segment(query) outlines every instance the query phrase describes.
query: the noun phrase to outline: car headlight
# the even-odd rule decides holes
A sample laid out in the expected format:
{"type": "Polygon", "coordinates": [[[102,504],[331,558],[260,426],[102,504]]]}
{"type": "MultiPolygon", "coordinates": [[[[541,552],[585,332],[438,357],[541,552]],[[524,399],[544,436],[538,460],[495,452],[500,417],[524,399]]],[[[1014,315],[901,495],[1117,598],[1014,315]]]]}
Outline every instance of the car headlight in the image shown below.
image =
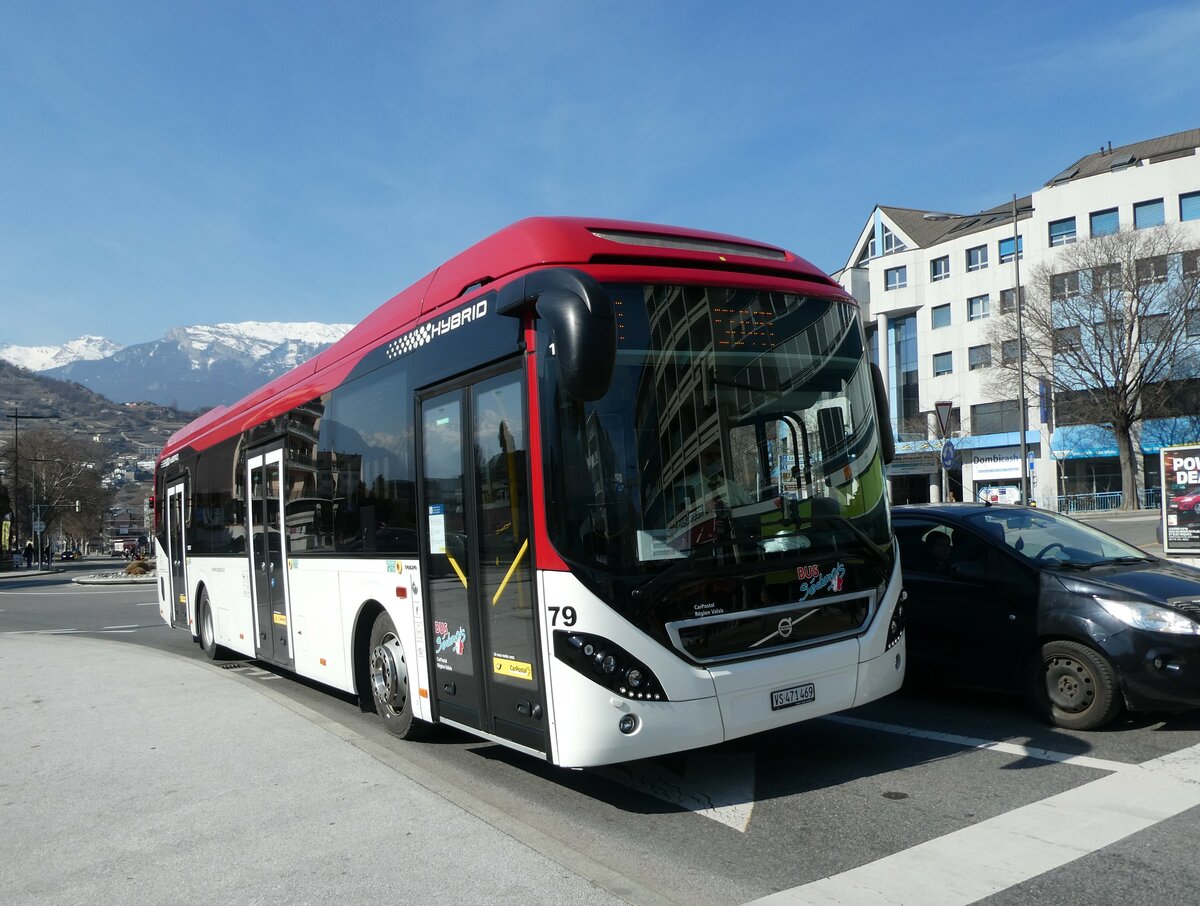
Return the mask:
{"type": "Polygon", "coordinates": [[[1097,596],[1095,599],[1105,611],[1128,626],[1139,629],[1173,634],[1200,635],[1200,624],[1181,613],[1172,609],[1144,602],[1113,600],[1097,596]]]}

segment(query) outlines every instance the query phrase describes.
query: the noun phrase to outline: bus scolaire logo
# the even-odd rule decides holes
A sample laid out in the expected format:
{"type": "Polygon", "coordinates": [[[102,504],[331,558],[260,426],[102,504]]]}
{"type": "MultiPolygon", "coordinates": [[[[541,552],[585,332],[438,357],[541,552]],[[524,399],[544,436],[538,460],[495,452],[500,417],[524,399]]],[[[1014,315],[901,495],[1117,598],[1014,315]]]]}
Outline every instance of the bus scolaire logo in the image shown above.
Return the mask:
{"type": "Polygon", "coordinates": [[[402,356],[462,326],[479,320],[487,315],[489,305],[487,297],[460,309],[442,318],[428,322],[393,340],[387,345],[387,356],[389,360],[402,356]]]}

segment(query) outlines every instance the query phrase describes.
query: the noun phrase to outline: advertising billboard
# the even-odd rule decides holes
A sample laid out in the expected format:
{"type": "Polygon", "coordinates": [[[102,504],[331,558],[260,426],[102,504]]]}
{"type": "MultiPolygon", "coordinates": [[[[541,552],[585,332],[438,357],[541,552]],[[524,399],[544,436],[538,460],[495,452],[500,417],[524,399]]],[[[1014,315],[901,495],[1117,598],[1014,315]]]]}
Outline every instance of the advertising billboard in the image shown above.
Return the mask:
{"type": "Polygon", "coordinates": [[[1200,555],[1200,443],[1164,448],[1160,451],[1162,484],[1162,531],[1164,552],[1168,554],[1195,556],[1200,555]]]}

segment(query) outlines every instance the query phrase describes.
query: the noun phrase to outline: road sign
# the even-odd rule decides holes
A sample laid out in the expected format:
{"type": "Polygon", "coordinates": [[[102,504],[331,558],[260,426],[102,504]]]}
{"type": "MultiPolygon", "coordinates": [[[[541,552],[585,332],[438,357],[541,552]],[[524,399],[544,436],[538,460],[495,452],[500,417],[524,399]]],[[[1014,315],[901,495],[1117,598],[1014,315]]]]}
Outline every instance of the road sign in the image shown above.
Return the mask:
{"type": "Polygon", "coordinates": [[[935,401],[935,410],[939,428],[940,436],[945,437],[949,434],[949,424],[951,411],[953,407],[952,401],[935,401]]]}
{"type": "Polygon", "coordinates": [[[948,470],[954,468],[957,462],[957,456],[955,448],[953,444],[950,440],[946,440],[942,448],[941,455],[941,459],[943,467],[948,470]]]}
{"type": "Polygon", "coordinates": [[[32,527],[34,534],[40,534],[46,531],[46,523],[42,521],[34,521],[32,527]]]}

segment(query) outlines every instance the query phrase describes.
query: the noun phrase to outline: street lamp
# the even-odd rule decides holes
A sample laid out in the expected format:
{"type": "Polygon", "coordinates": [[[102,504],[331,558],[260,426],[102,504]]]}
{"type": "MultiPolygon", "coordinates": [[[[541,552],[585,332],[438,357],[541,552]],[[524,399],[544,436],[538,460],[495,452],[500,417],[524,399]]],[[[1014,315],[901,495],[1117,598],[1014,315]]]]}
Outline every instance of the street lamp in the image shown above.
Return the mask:
{"type": "MultiPolygon", "coordinates": [[[[1029,503],[1029,485],[1028,452],[1026,436],[1027,414],[1027,404],[1025,386],[1025,339],[1023,321],[1023,306],[1019,265],[1021,246],[1018,228],[1018,217],[1017,196],[1013,194],[1011,210],[1013,230],[1014,299],[1017,319],[1018,367],[1019,446],[1020,466],[1020,502],[1029,503]]],[[[973,219],[986,215],[962,215],[934,212],[923,213],[923,219],[930,221],[973,219]]]]}

